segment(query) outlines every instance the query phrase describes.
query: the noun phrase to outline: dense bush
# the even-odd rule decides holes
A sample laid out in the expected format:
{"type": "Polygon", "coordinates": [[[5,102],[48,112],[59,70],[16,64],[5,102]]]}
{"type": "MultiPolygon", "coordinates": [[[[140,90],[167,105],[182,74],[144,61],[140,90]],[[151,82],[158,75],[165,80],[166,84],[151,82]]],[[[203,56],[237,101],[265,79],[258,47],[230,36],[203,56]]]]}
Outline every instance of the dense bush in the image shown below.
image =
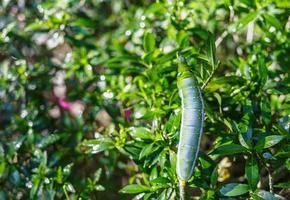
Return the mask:
{"type": "Polygon", "coordinates": [[[206,115],[201,150],[194,174],[186,187],[187,199],[290,199],[290,141],[290,80],[289,76],[290,34],[289,2],[285,0],[197,1],[86,0],[78,1],[71,0],[23,1],[3,0],[0,6],[0,155],[0,199],[179,199],[178,181],[176,175],[176,155],[179,133],[181,113],[176,81],[177,71],[177,52],[184,55],[188,64],[193,70],[203,90],[206,115]]]}

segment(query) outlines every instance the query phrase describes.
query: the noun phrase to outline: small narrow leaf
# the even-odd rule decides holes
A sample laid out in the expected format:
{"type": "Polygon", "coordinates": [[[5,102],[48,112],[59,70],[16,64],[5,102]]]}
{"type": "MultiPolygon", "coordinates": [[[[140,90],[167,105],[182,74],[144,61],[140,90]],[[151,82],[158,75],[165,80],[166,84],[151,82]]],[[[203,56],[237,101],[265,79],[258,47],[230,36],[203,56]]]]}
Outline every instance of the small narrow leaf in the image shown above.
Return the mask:
{"type": "Polygon", "coordinates": [[[152,148],[153,150],[154,143],[150,143],[152,144],[149,144],[143,147],[142,151],[140,153],[139,159],[141,159],[146,156],[152,153],[152,148]]]}
{"type": "Polygon", "coordinates": [[[245,170],[246,177],[248,181],[249,186],[252,191],[256,189],[257,188],[257,184],[259,180],[259,170],[257,161],[255,157],[252,156],[247,160],[245,170]]]}
{"type": "Polygon", "coordinates": [[[146,192],[150,191],[150,187],[142,185],[132,184],[133,185],[128,185],[124,187],[124,188],[119,191],[122,193],[127,193],[132,194],[146,192]]]}
{"type": "Polygon", "coordinates": [[[173,51],[163,55],[155,59],[155,61],[157,64],[161,64],[166,63],[166,62],[171,61],[176,57],[176,52],[179,50],[173,50],[173,51]]]}
{"type": "Polygon", "coordinates": [[[262,87],[266,84],[268,76],[268,72],[267,67],[265,61],[263,57],[259,56],[258,59],[259,74],[261,87],[262,87]]]}
{"type": "Polygon", "coordinates": [[[209,36],[208,40],[207,49],[208,47],[207,51],[211,66],[212,66],[212,70],[213,69],[215,68],[216,58],[216,52],[215,41],[214,37],[212,33],[208,32],[208,38],[209,36]]]}
{"type": "Polygon", "coordinates": [[[171,167],[170,168],[171,171],[174,175],[176,172],[176,163],[177,159],[176,154],[174,151],[169,151],[169,158],[171,167]]]}
{"type": "Polygon", "coordinates": [[[236,144],[225,144],[227,145],[220,146],[214,150],[209,154],[214,155],[230,155],[235,154],[242,153],[247,151],[247,149],[240,145],[236,144]]]}
{"type": "Polygon", "coordinates": [[[289,189],[290,187],[290,181],[286,182],[285,182],[274,185],[275,188],[282,188],[289,189]]]}
{"type": "Polygon", "coordinates": [[[216,166],[213,171],[210,178],[211,185],[214,189],[215,188],[218,180],[218,166],[216,166]]]}
{"type": "Polygon", "coordinates": [[[103,151],[111,149],[115,147],[113,142],[112,139],[103,137],[103,138],[88,140],[84,140],[81,144],[85,146],[90,147],[90,150],[86,153],[91,153],[95,154],[103,151]]]}
{"type": "Polygon", "coordinates": [[[243,28],[248,25],[251,21],[255,20],[256,16],[257,18],[258,13],[256,12],[250,12],[252,13],[248,13],[245,17],[241,18],[238,22],[238,26],[239,30],[241,28],[243,28]]]}
{"type": "Polygon", "coordinates": [[[167,186],[169,186],[167,185],[171,183],[169,179],[164,177],[160,177],[153,179],[151,182],[152,184],[157,185],[162,185],[167,186]]]}
{"type": "Polygon", "coordinates": [[[276,29],[280,30],[284,29],[283,28],[279,20],[273,15],[267,13],[263,13],[263,16],[267,22],[276,28],[276,29]]]}
{"type": "Polygon", "coordinates": [[[145,52],[152,52],[155,48],[155,46],[156,42],[153,34],[148,32],[146,33],[145,33],[143,41],[143,45],[145,52]]]}
{"type": "Polygon", "coordinates": [[[139,63],[139,58],[137,56],[133,55],[121,55],[123,56],[114,57],[107,61],[108,64],[114,63],[125,62],[134,62],[139,63]]]}

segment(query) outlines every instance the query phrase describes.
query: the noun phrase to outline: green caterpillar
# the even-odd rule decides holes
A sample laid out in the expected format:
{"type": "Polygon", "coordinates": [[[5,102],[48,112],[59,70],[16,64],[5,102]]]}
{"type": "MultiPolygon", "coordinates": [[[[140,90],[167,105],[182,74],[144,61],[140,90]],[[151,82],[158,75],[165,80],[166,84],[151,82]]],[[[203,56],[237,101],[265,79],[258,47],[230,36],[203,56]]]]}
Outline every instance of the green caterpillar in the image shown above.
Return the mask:
{"type": "Polygon", "coordinates": [[[196,159],[197,159],[202,132],[204,117],[204,106],[201,91],[196,78],[190,70],[189,66],[185,64],[185,60],[182,56],[178,56],[179,59],[178,70],[177,84],[180,97],[182,102],[182,116],[180,132],[180,138],[178,147],[177,160],[177,174],[180,181],[181,187],[181,194],[184,189],[185,182],[187,182],[191,177],[193,173],[196,159]]]}

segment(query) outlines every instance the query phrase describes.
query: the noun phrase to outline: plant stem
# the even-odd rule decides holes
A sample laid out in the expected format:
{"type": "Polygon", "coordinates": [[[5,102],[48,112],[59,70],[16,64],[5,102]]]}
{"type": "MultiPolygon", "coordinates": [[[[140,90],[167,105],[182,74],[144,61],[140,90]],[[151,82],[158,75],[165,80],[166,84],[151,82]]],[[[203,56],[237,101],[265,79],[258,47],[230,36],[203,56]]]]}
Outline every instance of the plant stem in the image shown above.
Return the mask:
{"type": "Polygon", "coordinates": [[[215,67],[214,65],[212,71],[207,79],[201,87],[201,90],[205,90],[204,89],[212,78],[218,67],[219,67],[220,64],[219,61],[215,67]]]}
{"type": "Polygon", "coordinates": [[[220,38],[219,36],[215,42],[215,44],[216,48],[221,44],[224,39],[229,33],[226,29],[221,35],[220,38]]]}
{"type": "Polygon", "coordinates": [[[66,200],[70,200],[70,198],[68,194],[66,189],[66,185],[63,185],[63,189],[66,197],[66,200]]]}
{"type": "Polygon", "coordinates": [[[183,180],[179,180],[179,188],[180,192],[179,190],[180,194],[180,200],[185,200],[185,190],[186,182],[183,180]]]}
{"type": "Polygon", "coordinates": [[[271,193],[273,193],[273,180],[272,175],[269,169],[267,168],[266,168],[268,172],[269,184],[269,188],[271,193]]]}
{"type": "Polygon", "coordinates": [[[201,90],[203,90],[207,85],[212,78],[213,77],[214,71],[212,71],[212,72],[207,79],[203,85],[202,84],[201,90]]]}
{"type": "Polygon", "coordinates": [[[263,158],[258,154],[257,153],[257,157],[261,162],[262,164],[265,168],[268,174],[268,183],[270,192],[273,193],[273,178],[270,170],[268,166],[267,165],[267,164],[264,159],[265,158],[263,158]]]}
{"type": "Polygon", "coordinates": [[[254,34],[254,21],[252,21],[248,24],[247,33],[246,40],[248,43],[252,43],[253,42],[254,34]]]}

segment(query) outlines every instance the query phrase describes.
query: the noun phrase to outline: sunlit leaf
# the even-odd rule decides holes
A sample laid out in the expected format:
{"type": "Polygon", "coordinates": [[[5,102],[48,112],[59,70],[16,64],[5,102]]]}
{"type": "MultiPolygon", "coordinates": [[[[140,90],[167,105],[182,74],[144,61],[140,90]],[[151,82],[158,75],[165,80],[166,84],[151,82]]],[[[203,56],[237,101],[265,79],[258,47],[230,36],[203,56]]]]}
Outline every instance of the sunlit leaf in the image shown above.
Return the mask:
{"type": "Polygon", "coordinates": [[[135,184],[131,185],[128,185],[121,189],[120,192],[123,193],[135,194],[136,193],[147,192],[151,190],[150,187],[144,185],[140,185],[135,184]]]}
{"type": "Polygon", "coordinates": [[[231,197],[232,196],[237,196],[247,193],[249,190],[249,186],[245,184],[235,183],[232,183],[228,184],[224,186],[220,189],[220,191],[222,195],[231,197]]]}

